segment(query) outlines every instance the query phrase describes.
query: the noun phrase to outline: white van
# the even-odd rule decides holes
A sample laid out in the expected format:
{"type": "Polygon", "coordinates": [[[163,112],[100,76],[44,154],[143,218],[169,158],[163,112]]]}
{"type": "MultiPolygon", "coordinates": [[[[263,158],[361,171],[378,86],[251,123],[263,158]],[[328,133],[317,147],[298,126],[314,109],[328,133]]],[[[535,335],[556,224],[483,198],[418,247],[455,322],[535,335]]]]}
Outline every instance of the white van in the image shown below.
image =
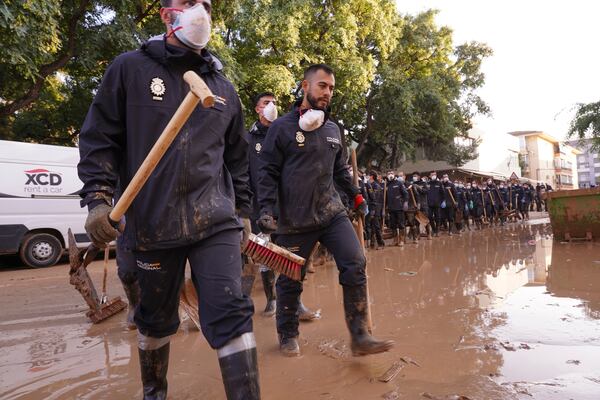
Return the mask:
{"type": "Polygon", "coordinates": [[[23,263],[33,268],[54,266],[68,246],[67,232],[70,227],[74,234],[78,247],[86,247],[89,243],[84,227],[88,209],[80,207],[80,199],[77,193],[83,186],[77,175],[77,164],[79,160],[79,152],[77,148],[6,141],[0,141],[0,254],[19,254],[23,263]]]}

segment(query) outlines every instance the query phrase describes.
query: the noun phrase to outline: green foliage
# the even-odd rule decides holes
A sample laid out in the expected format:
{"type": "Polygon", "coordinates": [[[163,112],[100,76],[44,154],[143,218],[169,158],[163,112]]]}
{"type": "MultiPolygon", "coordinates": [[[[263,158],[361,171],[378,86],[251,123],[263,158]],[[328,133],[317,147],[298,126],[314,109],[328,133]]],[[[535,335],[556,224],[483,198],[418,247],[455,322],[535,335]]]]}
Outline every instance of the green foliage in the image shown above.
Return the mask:
{"type": "Polygon", "coordinates": [[[418,149],[424,149],[426,158],[433,160],[444,160],[458,167],[474,157],[477,142],[472,146],[456,146],[453,140],[457,137],[468,137],[468,132],[472,127],[471,120],[477,113],[486,114],[490,109],[474,91],[484,83],[484,77],[480,71],[481,61],[492,53],[487,46],[475,42],[453,47],[451,30],[445,27],[438,28],[435,23],[435,12],[431,11],[414,16],[405,16],[403,27],[397,46],[387,62],[379,67],[379,79],[375,80],[369,95],[367,111],[367,123],[364,130],[355,133],[355,139],[360,142],[359,155],[363,163],[378,165],[384,167],[396,167],[405,159],[414,159],[418,149]]]}
{"type": "MultiPolygon", "coordinates": [[[[271,91],[278,96],[282,111],[286,111],[296,97],[304,68],[312,63],[325,62],[336,70],[336,89],[332,106],[334,117],[350,138],[359,142],[360,162],[395,166],[404,159],[414,157],[417,149],[424,148],[430,158],[450,160],[457,166],[472,157],[476,146],[464,147],[454,145],[454,138],[467,136],[473,115],[490,112],[487,106],[474,92],[485,82],[480,67],[483,59],[491,54],[490,48],[478,43],[468,43],[454,47],[451,29],[435,26],[435,11],[413,16],[399,15],[393,0],[214,0],[213,5],[213,36],[209,46],[224,64],[225,72],[235,85],[242,100],[248,125],[255,119],[252,97],[258,92],[271,91]]],[[[0,51],[3,62],[0,66],[0,137],[48,143],[71,143],[77,134],[93,95],[108,64],[119,53],[137,48],[147,38],[165,30],[158,16],[159,2],[148,0],[122,1],[52,0],[40,3],[9,0],[0,5],[0,33],[7,41],[0,51]]]]}
{"type": "Polygon", "coordinates": [[[592,138],[592,146],[595,151],[600,150],[600,102],[585,104],[578,104],[576,108],[576,112],[575,116],[571,122],[569,131],[568,133],[569,137],[576,137],[581,140],[588,138],[592,138]]]}

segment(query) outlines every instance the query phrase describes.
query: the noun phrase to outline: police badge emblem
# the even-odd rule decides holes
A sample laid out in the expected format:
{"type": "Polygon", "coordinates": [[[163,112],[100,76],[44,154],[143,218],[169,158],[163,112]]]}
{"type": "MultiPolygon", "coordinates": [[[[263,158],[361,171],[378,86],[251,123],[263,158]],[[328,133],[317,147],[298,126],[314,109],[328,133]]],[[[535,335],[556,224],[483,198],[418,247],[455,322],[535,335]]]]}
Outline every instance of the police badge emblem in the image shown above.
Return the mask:
{"type": "Polygon", "coordinates": [[[261,151],[262,147],[260,143],[256,143],[255,148],[256,152],[259,153],[261,151]]]}
{"type": "Polygon", "coordinates": [[[296,140],[299,146],[300,147],[304,146],[305,138],[304,134],[302,132],[298,131],[297,133],[296,131],[296,140]]]}
{"type": "Polygon", "coordinates": [[[162,101],[164,95],[166,91],[166,88],[164,82],[161,78],[157,77],[153,78],[150,84],[150,90],[153,96],[152,98],[153,100],[162,101]]]}

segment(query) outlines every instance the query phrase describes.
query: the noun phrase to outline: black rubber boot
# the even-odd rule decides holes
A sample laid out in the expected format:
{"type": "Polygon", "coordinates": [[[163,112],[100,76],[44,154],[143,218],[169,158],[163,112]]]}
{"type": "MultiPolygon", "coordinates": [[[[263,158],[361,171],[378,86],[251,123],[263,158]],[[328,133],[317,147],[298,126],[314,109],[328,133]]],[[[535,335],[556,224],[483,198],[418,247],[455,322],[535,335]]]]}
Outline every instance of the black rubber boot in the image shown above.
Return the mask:
{"type": "Polygon", "coordinates": [[[303,303],[300,298],[299,301],[299,305],[297,313],[299,321],[312,321],[316,319],[319,317],[318,313],[311,310],[303,304],[303,303]]]}
{"type": "Polygon", "coordinates": [[[301,355],[300,349],[298,341],[296,337],[287,338],[280,335],[279,337],[280,349],[281,354],[287,357],[297,357],[301,355]]]}
{"type": "Polygon", "coordinates": [[[270,317],[274,315],[276,311],[276,305],[275,282],[275,273],[271,270],[266,271],[262,271],[261,274],[263,285],[264,290],[266,298],[266,306],[262,314],[262,315],[266,317],[270,317]]]}
{"type": "Polygon", "coordinates": [[[134,331],[137,327],[134,321],[135,310],[138,305],[140,301],[140,288],[137,280],[132,283],[127,283],[122,282],[125,294],[128,300],[127,328],[134,331]]]}
{"type": "Polygon", "coordinates": [[[141,375],[143,386],[143,400],[165,400],[167,397],[167,381],[166,377],[168,368],[169,359],[170,343],[167,344],[155,350],[142,350],[138,348],[140,363],[141,375]]]}
{"type": "Polygon", "coordinates": [[[368,333],[367,326],[367,312],[368,306],[366,292],[366,285],[352,287],[344,286],[343,291],[345,315],[346,322],[351,335],[351,349],[354,356],[361,356],[389,351],[394,345],[394,341],[381,341],[377,340],[368,333]]]}
{"type": "Polygon", "coordinates": [[[255,346],[254,348],[243,350],[221,358],[219,360],[223,383],[227,400],[256,400],[260,399],[260,393],[257,354],[255,346]]]}

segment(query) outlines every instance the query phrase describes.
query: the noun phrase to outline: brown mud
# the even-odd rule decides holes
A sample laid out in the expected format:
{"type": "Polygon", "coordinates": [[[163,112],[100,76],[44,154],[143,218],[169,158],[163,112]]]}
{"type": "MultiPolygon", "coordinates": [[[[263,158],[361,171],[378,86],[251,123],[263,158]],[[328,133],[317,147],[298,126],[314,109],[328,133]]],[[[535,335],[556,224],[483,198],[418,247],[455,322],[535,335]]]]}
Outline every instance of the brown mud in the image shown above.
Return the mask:
{"type": "MultiPolygon", "coordinates": [[[[539,220],[436,238],[367,253],[370,296],[375,335],[381,339],[394,339],[397,345],[390,353],[356,358],[351,356],[348,335],[343,318],[342,292],[335,267],[330,263],[316,267],[316,273],[308,275],[303,298],[305,304],[322,312],[321,320],[300,325],[302,357],[292,359],[279,356],[273,319],[255,315],[255,328],[259,353],[261,387],[263,399],[544,399],[600,399],[600,243],[553,244],[548,220],[539,220]]],[[[78,292],[68,282],[68,264],[42,270],[0,269],[0,399],[109,399],[142,398],[135,331],[127,331],[125,311],[95,326],[85,319],[86,305],[78,292]]],[[[224,395],[216,356],[190,320],[183,322],[172,343],[168,377],[170,399],[223,399],[224,395]]],[[[107,295],[125,298],[116,275],[112,260],[107,295]]],[[[101,284],[102,260],[97,260],[88,268],[97,288],[101,284]]],[[[266,305],[260,282],[254,288],[255,307],[258,312],[266,305]]]]}

